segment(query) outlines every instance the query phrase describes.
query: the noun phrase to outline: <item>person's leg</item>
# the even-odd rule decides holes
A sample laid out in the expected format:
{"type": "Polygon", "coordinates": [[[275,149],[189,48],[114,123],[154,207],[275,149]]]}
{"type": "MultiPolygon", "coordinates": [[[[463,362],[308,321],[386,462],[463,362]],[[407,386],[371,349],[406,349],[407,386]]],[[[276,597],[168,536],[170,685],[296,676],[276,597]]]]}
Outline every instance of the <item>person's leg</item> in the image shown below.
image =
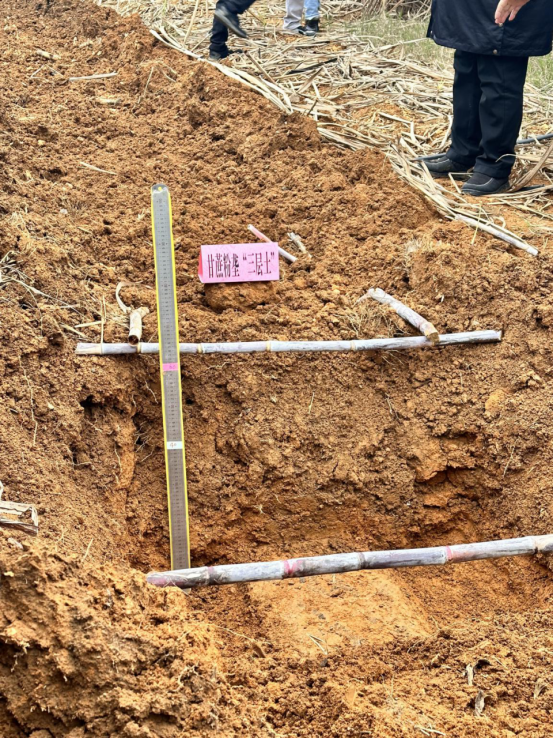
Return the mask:
{"type": "Polygon", "coordinates": [[[250,6],[254,4],[255,0],[225,0],[225,4],[228,10],[235,14],[240,15],[244,13],[250,6]]]}
{"type": "MultiPolygon", "coordinates": [[[[221,58],[225,58],[228,54],[227,42],[229,33],[228,28],[219,20],[214,16],[210,40],[209,50],[211,55],[219,55],[221,58]]],[[[218,0],[216,7],[222,4],[222,0],[218,0]]]]}
{"type": "Polygon", "coordinates": [[[304,13],[306,22],[312,20],[319,19],[319,0],[304,0],[304,13]]]}
{"type": "Polygon", "coordinates": [[[283,30],[294,31],[301,27],[302,14],[303,10],[303,0],[286,0],[286,12],[283,25],[283,30]]]}
{"type": "Polygon", "coordinates": [[[481,129],[479,111],[481,92],[478,70],[479,55],[457,50],[454,56],[454,66],[455,74],[453,88],[453,117],[451,146],[445,157],[462,165],[467,170],[473,166],[480,152],[481,140],[481,129]]]}
{"type": "Polygon", "coordinates": [[[319,0],[304,0],[304,6],[305,22],[306,28],[315,33],[319,33],[319,0]]]}
{"type": "MultiPolygon", "coordinates": [[[[214,27],[217,22],[225,26],[229,31],[242,38],[247,38],[246,32],[241,28],[238,16],[245,12],[256,0],[218,0],[214,13],[214,27]]],[[[213,36],[213,27],[212,29],[212,38],[213,36]]]]}
{"type": "Polygon", "coordinates": [[[480,122],[482,133],[482,150],[475,163],[475,171],[502,181],[508,179],[515,160],[514,152],[521,125],[523,113],[523,93],[528,63],[528,57],[479,56],[479,74],[482,93],[480,104],[480,122]]]}

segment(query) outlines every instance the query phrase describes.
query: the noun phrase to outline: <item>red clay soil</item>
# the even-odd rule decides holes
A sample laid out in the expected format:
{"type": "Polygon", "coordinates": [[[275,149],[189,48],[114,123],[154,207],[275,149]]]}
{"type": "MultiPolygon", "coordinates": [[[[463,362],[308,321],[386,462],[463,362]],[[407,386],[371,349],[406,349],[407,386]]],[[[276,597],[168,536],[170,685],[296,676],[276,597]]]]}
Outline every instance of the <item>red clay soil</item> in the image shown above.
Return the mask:
{"type": "Polygon", "coordinates": [[[76,341],[126,341],[126,321],[114,297],[118,282],[126,305],[149,306],[144,339],[157,340],[149,194],[152,183],[165,181],[173,198],[181,340],[335,339],[409,334],[412,330],[378,306],[354,303],[370,286],[381,286],[421,312],[443,332],[503,328],[501,344],[389,353],[186,357],[182,362],[193,563],[203,565],[377,548],[435,545],[550,532],[551,265],[544,242],[538,259],[442,218],[396,177],[378,152],[344,152],[322,143],[311,119],[281,116],[269,103],[214,71],[158,44],[140,22],[77,0],[3,1],[0,36],[0,473],[5,499],[36,504],[41,520],[37,540],[10,531],[0,534],[0,734],[3,738],[237,736],[380,738],[445,735],[451,738],[540,738],[551,735],[551,562],[545,557],[480,562],[457,567],[377,572],[183,592],[146,586],[144,571],[169,568],[169,553],[158,357],[78,357],[76,341]],[[281,268],[280,283],[203,287],[196,276],[200,244],[246,242],[250,222],[287,247],[287,231],[298,232],[311,255],[281,268]],[[111,72],[118,76],[89,82],[69,78],[111,72]]]}

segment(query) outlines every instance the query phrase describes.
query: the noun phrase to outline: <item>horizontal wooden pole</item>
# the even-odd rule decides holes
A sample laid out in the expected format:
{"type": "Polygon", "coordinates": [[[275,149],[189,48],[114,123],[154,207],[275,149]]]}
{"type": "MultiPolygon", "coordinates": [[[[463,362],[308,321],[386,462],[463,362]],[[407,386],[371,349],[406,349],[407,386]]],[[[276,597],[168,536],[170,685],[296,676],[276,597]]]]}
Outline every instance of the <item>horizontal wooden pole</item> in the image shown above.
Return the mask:
{"type": "Polygon", "coordinates": [[[339,554],[266,562],[213,566],[171,571],[160,573],[154,572],[147,574],[147,580],[150,584],[161,587],[174,586],[184,589],[201,586],[230,584],[304,577],[327,574],[342,573],[361,570],[436,565],[467,562],[476,560],[542,553],[552,553],[553,535],[543,535],[485,542],[426,548],[339,554]]]}
{"type": "MultiPolygon", "coordinates": [[[[269,352],[275,353],[284,352],[310,352],[392,350],[410,349],[476,343],[488,343],[502,341],[502,331],[487,330],[439,335],[438,343],[434,344],[424,336],[343,341],[271,341],[220,343],[180,343],[180,354],[227,354],[269,352]]],[[[159,353],[159,343],[141,343],[134,345],[123,343],[78,343],[76,349],[77,355],[155,354],[159,353]]]]}

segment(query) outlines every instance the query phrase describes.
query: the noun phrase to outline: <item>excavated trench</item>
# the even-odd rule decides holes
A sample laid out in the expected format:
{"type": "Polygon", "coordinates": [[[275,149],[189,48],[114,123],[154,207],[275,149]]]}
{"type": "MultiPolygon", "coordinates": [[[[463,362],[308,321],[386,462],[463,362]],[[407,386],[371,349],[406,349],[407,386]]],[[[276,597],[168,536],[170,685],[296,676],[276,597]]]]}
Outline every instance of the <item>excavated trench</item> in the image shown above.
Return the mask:
{"type": "MultiPolygon", "coordinates": [[[[197,565],[250,561],[342,551],[434,545],[440,542],[466,542],[505,536],[508,528],[497,512],[505,503],[504,468],[485,457],[481,435],[456,431],[435,438],[423,424],[401,415],[375,392],[374,367],[357,358],[274,357],[226,359],[222,368],[219,359],[191,358],[182,363],[193,562],[197,565]],[[314,376],[312,394],[306,393],[302,404],[295,378],[305,372],[314,376]],[[333,390],[333,372],[343,375],[347,363],[349,378],[333,390]],[[214,377],[210,369],[221,369],[223,382],[214,377]],[[323,383],[323,403],[316,399],[323,383]]],[[[84,410],[73,457],[104,499],[102,485],[109,488],[107,513],[118,534],[104,544],[141,571],[167,568],[169,553],[161,415],[157,358],[135,357],[127,359],[97,359],[106,372],[117,372],[123,362],[149,376],[127,387],[128,400],[90,395],[80,402],[84,410]],[[102,475],[91,474],[91,467],[102,475]]],[[[484,587],[492,603],[507,590],[503,572],[514,566],[540,571],[542,563],[495,563],[495,578],[484,587]]],[[[472,567],[463,567],[455,585],[477,590],[472,567]]],[[[409,357],[417,366],[435,362],[433,354],[409,357]]],[[[522,583],[522,603],[529,594],[522,583]]]]}
{"type": "Polygon", "coordinates": [[[147,587],[143,572],[168,568],[169,548],[158,359],[154,356],[106,357],[75,356],[76,341],[125,341],[127,325],[114,297],[118,283],[127,306],[148,306],[143,337],[156,341],[153,259],[149,218],[149,185],[164,180],[172,190],[181,341],[346,339],[407,334],[412,330],[378,305],[354,304],[370,285],[380,286],[410,304],[444,332],[503,328],[501,344],[385,353],[185,357],[182,369],[192,560],[196,566],[348,551],[433,545],[548,533],[551,519],[550,440],[550,263],[544,255],[534,259],[444,220],[393,175],[378,152],[343,152],[322,143],[311,119],[282,116],[258,96],[157,44],[139,22],[76,0],[53,0],[46,6],[7,2],[0,30],[0,179],[0,475],[7,499],[37,505],[41,530],[35,543],[11,530],[0,538],[0,733],[7,738],[201,736],[414,736],[439,732],[452,737],[549,736],[549,562],[544,556],[410,571],[387,571],[184,592],[147,587]],[[279,284],[202,286],[195,275],[200,244],[245,241],[249,222],[284,243],[289,231],[300,234],[311,256],[282,267],[279,284]],[[100,82],[67,82],[67,78],[118,71],[100,82]]]}
{"type": "MultiPolygon", "coordinates": [[[[383,547],[431,544],[436,537],[469,540],[502,534],[502,524],[497,525],[482,511],[494,508],[502,494],[499,470],[478,458],[482,443],[471,432],[435,440],[422,425],[395,417],[386,403],[376,401],[371,375],[350,358],[324,359],[327,372],[353,362],[352,373],[358,375],[357,386],[347,383],[316,407],[317,379],[307,404],[291,403],[281,389],[288,374],[306,370],[317,375],[323,369],[313,357],[293,358],[294,369],[284,369],[279,358],[259,358],[225,359],[230,368],[223,388],[208,370],[219,360],[191,359],[183,361],[184,392],[193,559],[199,564],[254,560],[317,549],[348,550],[354,546],[383,547]],[[364,413],[352,412],[347,395],[364,402],[364,413]],[[261,388],[251,397],[247,387],[256,378],[261,388]],[[218,407],[217,423],[209,422],[218,407]],[[338,404],[342,395],[347,411],[338,404]],[[370,412],[381,404],[380,412],[370,412]]],[[[147,570],[167,563],[169,556],[160,398],[158,359],[135,357],[128,359],[98,359],[106,372],[118,372],[124,361],[149,378],[133,383],[119,399],[88,394],[80,403],[83,409],[75,443],[70,446],[72,461],[103,501],[107,494],[108,514],[125,533],[121,554],[139,569],[147,570]],[[143,388],[148,384],[155,396],[143,388]]]]}

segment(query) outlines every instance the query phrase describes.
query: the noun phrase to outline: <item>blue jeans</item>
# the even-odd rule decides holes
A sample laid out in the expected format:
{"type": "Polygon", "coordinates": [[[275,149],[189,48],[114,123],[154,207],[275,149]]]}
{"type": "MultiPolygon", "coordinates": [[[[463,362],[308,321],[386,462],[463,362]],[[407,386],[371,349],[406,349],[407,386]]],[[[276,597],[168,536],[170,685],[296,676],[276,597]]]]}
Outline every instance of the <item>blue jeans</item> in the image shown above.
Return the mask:
{"type": "Polygon", "coordinates": [[[319,0],[286,0],[286,14],[284,20],[284,30],[292,31],[298,29],[301,25],[303,11],[306,20],[319,18],[319,0]]]}
{"type": "Polygon", "coordinates": [[[319,0],[304,0],[304,11],[305,19],[307,20],[319,18],[319,0]]]}

